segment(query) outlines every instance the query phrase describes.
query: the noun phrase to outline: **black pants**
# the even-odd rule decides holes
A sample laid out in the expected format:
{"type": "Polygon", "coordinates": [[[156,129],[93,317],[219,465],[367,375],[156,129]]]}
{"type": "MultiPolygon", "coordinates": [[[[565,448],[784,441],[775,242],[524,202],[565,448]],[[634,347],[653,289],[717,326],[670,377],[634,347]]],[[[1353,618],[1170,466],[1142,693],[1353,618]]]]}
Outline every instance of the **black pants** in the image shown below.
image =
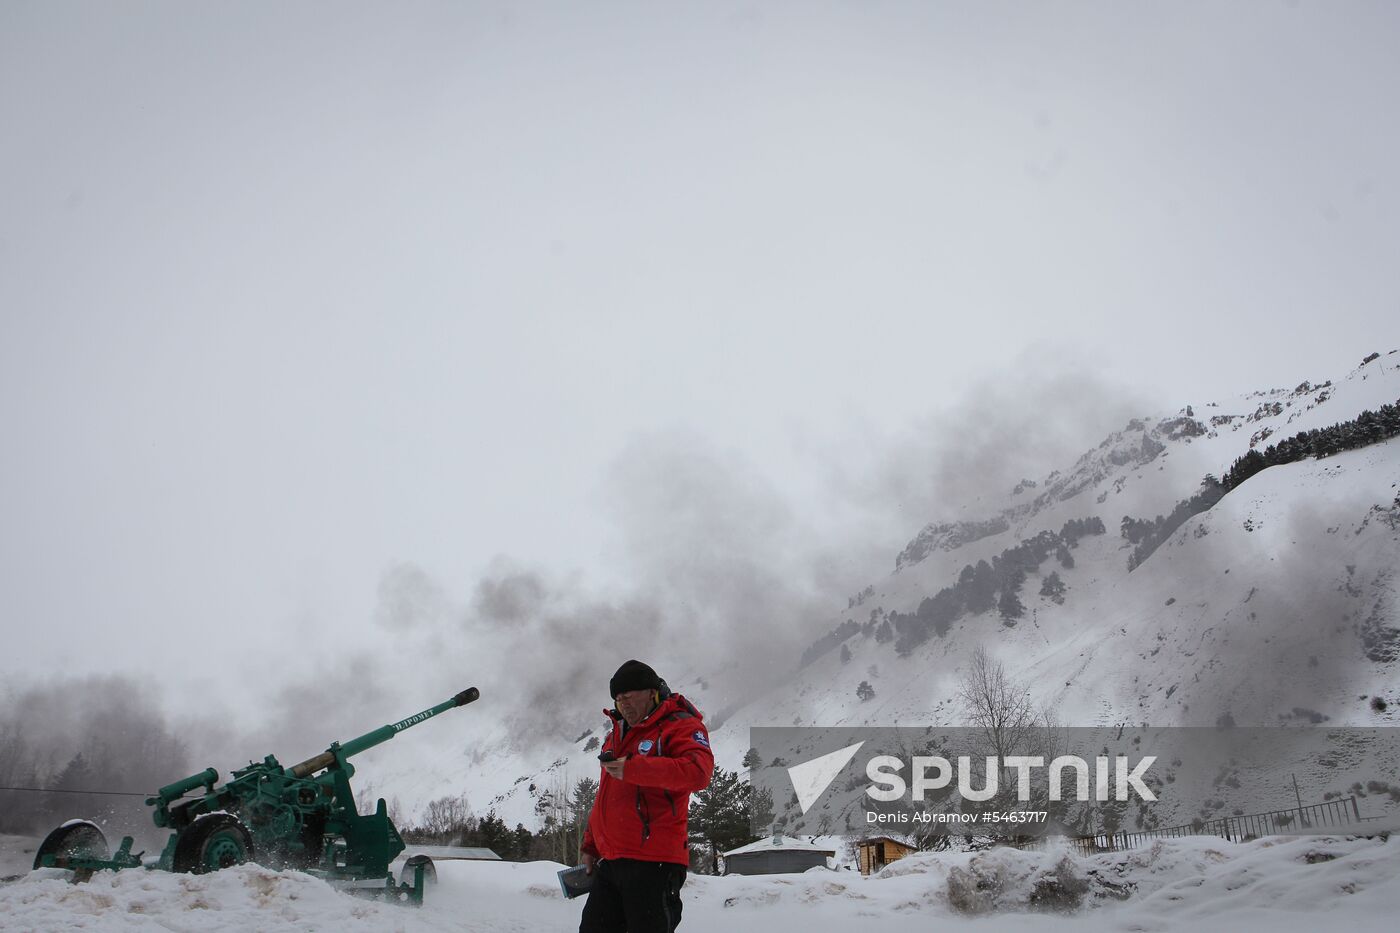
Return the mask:
{"type": "Polygon", "coordinates": [[[686,867],[679,864],[621,859],[609,859],[598,862],[594,870],[594,880],[582,913],[580,933],[672,933],[680,923],[682,908],[680,892],[686,876],[686,867]]]}

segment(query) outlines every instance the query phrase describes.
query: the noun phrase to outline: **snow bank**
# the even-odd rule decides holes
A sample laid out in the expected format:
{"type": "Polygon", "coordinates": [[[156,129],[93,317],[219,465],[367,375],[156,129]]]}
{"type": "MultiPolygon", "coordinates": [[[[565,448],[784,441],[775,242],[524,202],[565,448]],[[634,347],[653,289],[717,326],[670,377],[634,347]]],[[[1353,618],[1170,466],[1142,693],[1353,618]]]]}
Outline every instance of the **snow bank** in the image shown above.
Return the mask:
{"type": "Polygon", "coordinates": [[[86,884],[70,884],[61,870],[36,870],[23,879],[0,888],[0,929],[31,931],[86,930],[114,931],[141,930],[201,931],[338,929],[347,931],[408,930],[413,919],[392,914],[393,906],[353,900],[313,877],[300,872],[276,872],[248,865],[200,876],[133,870],[99,874],[86,884]]]}

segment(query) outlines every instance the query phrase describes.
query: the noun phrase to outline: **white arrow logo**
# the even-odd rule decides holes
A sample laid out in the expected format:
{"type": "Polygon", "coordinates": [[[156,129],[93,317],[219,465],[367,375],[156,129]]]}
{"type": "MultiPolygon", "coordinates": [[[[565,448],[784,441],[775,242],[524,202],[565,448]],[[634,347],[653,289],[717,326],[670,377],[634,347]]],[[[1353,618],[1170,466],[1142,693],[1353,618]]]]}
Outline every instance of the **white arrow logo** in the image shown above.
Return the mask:
{"type": "Polygon", "coordinates": [[[789,768],[788,772],[796,793],[801,810],[804,815],[815,803],[849,762],[864,743],[862,741],[851,746],[789,768]]]}

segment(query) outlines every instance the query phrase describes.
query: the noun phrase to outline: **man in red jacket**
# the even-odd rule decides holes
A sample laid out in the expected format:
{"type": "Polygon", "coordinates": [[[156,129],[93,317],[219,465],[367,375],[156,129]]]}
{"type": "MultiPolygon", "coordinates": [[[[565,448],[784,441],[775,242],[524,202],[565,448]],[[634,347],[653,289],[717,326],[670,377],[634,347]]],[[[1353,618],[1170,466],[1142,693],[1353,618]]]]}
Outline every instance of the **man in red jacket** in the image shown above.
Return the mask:
{"type": "Polygon", "coordinates": [[[603,770],[581,848],[581,858],[594,880],[581,918],[580,933],[672,933],[681,920],[680,894],[689,862],[687,818],[690,794],[708,786],[713,769],[713,756],[701,713],[682,696],[671,693],[652,668],[634,659],[623,664],[609,682],[616,709],[605,711],[614,724],[600,755],[603,770]]]}

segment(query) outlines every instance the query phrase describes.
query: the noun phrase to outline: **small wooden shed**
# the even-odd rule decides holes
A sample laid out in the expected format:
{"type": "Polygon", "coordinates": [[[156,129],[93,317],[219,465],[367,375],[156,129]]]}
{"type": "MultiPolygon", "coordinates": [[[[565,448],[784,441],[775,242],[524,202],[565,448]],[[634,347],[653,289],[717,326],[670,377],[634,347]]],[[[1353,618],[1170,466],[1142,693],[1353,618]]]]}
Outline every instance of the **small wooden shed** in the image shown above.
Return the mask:
{"type": "Polygon", "coordinates": [[[917,850],[913,846],[888,836],[880,836],[860,840],[857,844],[859,869],[862,875],[869,875],[882,869],[887,865],[908,855],[917,850]]]}
{"type": "Polygon", "coordinates": [[[828,867],[828,859],[835,857],[836,853],[834,849],[800,841],[779,834],[723,853],[724,860],[723,873],[748,875],[778,873],[800,873],[815,867],[828,867]]]}

